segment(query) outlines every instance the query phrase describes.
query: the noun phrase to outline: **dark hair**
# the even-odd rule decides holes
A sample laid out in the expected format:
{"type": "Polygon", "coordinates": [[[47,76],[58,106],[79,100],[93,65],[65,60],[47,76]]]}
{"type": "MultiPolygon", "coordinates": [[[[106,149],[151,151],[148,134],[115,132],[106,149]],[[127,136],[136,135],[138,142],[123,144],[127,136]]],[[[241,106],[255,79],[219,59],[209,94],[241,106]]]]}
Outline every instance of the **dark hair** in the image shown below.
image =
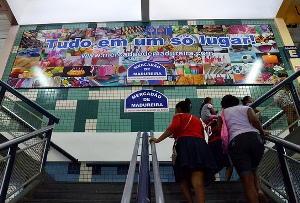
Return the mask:
{"type": "Polygon", "coordinates": [[[245,96],[241,101],[243,105],[246,105],[248,100],[249,100],[250,96],[245,96]]]}
{"type": "Polygon", "coordinates": [[[279,74],[278,72],[278,77],[288,77],[288,73],[286,72],[280,72],[279,74]]]}
{"type": "Polygon", "coordinates": [[[192,104],[190,99],[188,98],[187,98],[183,101],[181,101],[177,103],[175,107],[178,109],[182,109],[180,110],[184,113],[189,113],[191,109],[192,104]]]}
{"type": "Polygon", "coordinates": [[[212,98],[208,97],[206,97],[203,101],[201,105],[199,111],[200,116],[201,114],[201,112],[204,105],[208,103],[208,102],[212,100],[212,98]]]}
{"type": "Polygon", "coordinates": [[[227,108],[231,107],[236,106],[239,104],[239,99],[236,97],[232,95],[226,95],[222,98],[221,103],[222,108],[226,109],[227,108]]]}

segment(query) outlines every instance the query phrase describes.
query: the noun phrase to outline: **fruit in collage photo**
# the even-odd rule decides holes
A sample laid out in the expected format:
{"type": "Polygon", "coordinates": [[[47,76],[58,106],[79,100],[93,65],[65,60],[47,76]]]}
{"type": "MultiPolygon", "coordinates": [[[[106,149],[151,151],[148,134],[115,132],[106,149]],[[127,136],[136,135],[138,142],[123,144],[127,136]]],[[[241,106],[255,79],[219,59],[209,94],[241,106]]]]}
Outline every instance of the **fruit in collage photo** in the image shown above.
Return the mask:
{"type": "Polygon", "coordinates": [[[260,25],[161,25],[87,28],[69,28],[45,30],[25,30],[23,34],[11,72],[8,79],[14,87],[31,88],[48,87],[77,87],[100,86],[159,85],[228,85],[251,84],[270,84],[277,73],[285,69],[271,26],[262,24],[260,25]],[[148,62],[152,65],[158,63],[166,69],[165,79],[148,79],[142,77],[138,80],[127,80],[127,72],[128,68],[141,62],[148,62]],[[46,82],[42,82],[44,78],[48,78],[46,82]]]}

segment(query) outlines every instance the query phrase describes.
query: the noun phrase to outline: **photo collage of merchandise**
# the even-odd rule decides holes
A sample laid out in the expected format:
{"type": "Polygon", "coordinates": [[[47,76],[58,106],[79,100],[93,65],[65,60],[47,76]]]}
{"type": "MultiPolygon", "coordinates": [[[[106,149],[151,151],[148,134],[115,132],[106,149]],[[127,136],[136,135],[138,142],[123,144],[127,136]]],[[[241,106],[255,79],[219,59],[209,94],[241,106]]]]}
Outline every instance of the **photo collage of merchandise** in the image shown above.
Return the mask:
{"type": "Polygon", "coordinates": [[[15,88],[39,88],[113,86],[152,85],[228,85],[251,84],[271,84],[278,73],[285,70],[271,27],[267,25],[179,25],[175,26],[147,26],[80,28],[47,30],[28,30],[24,31],[11,72],[9,76],[8,84],[15,88]],[[142,61],[149,61],[158,63],[166,68],[166,80],[127,80],[127,69],[134,64],[142,61]],[[77,40],[91,42],[90,46],[72,46],[66,42],[74,42],[77,40]],[[99,46],[110,40],[118,40],[126,40],[126,44],[99,46]],[[147,44],[147,39],[160,39],[163,44],[157,43],[147,44]],[[53,46],[49,46],[49,40],[53,40],[53,46]]]}

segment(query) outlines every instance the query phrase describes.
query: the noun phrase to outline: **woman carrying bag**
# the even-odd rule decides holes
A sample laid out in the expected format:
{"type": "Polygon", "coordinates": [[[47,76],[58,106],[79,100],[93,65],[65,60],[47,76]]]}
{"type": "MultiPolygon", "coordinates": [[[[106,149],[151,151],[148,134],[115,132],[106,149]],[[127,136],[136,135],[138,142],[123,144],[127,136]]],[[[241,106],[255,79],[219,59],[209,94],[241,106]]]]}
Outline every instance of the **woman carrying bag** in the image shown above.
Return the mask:
{"type": "Polygon", "coordinates": [[[176,138],[176,151],[177,155],[173,167],[176,182],[179,182],[183,192],[188,202],[193,203],[193,199],[191,189],[191,184],[195,191],[197,203],[205,203],[205,192],[204,187],[208,185],[210,181],[214,181],[214,174],[216,167],[211,150],[210,149],[205,141],[204,134],[204,127],[201,120],[197,117],[190,114],[191,102],[188,98],[183,101],[181,101],[175,105],[175,114],[173,117],[172,122],[165,132],[158,138],[152,138],[148,141],[157,143],[172,135],[175,140],[176,138]]]}
{"type": "Polygon", "coordinates": [[[221,103],[224,120],[219,115],[217,123],[217,130],[220,134],[223,125],[227,125],[229,143],[228,148],[228,152],[234,166],[242,182],[245,195],[248,203],[259,203],[259,199],[263,200],[267,202],[265,197],[260,187],[259,177],[257,173],[257,169],[264,153],[264,144],[261,136],[266,136],[270,134],[269,132],[263,130],[260,122],[251,107],[239,105],[239,99],[236,97],[231,95],[227,95],[222,98],[221,103]]]}

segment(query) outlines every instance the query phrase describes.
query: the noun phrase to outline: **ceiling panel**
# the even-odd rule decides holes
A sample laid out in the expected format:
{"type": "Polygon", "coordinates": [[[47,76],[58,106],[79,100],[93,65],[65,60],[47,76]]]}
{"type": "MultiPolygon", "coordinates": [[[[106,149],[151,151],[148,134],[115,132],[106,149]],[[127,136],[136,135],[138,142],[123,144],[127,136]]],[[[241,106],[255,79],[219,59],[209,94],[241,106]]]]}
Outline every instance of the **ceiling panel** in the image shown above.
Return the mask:
{"type": "MultiPolygon", "coordinates": [[[[17,4],[15,0],[7,0],[11,8],[17,19],[18,23],[22,25],[27,24],[40,24],[63,23],[96,22],[127,21],[141,21],[141,2],[146,0],[87,0],[83,1],[75,0],[52,1],[46,0],[18,0],[17,4]]],[[[180,0],[149,0],[149,4],[150,20],[172,20],[211,19],[271,19],[275,17],[283,0],[255,0],[247,1],[225,0],[188,0],[184,1],[180,0]]]]}

